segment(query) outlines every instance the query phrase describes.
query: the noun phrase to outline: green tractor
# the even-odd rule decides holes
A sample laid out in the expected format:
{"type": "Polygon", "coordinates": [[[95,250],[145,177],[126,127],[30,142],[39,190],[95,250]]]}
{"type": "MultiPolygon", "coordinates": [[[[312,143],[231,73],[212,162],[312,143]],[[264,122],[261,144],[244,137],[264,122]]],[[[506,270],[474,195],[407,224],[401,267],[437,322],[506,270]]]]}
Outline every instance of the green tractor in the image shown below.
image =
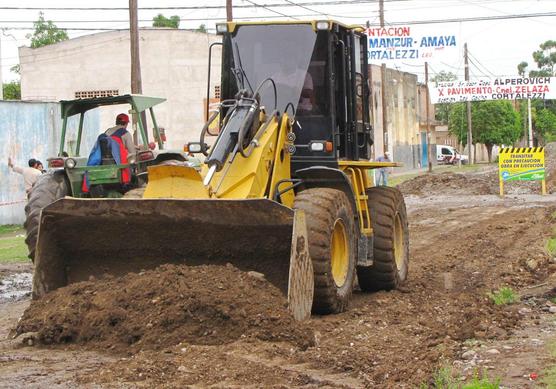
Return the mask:
{"type": "Polygon", "coordinates": [[[29,201],[25,208],[26,218],[24,225],[26,229],[26,241],[29,251],[29,259],[34,260],[35,248],[38,232],[41,209],[58,199],[68,196],[79,198],[106,198],[137,197],[133,194],[146,186],[148,166],[168,163],[187,164],[187,157],[182,151],[164,150],[164,135],[158,127],[153,108],[166,100],[161,98],[127,94],[116,96],[61,101],[61,114],[63,121],[58,156],[48,159],[48,170],[35,184],[29,196],[29,201]],[[85,116],[86,111],[100,107],[114,105],[127,105],[131,114],[136,118],[140,141],[137,154],[128,156],[127,164],[118,164],[113,160],[103,161],[101,165],[93,166],[87,165],[90,150],[82,150],[82,144],[85,116]],[[68,123],[68,119],[79,114],[79,123],[76,133],[76,141],[66,142],[68,123]],[[152,150],[153,142],[149,148],[149,140],[144,121],[148,110],[152,121],[154,137],[158,146],[158,150],[152,150]],[[129,169],[130,181],[122,185],[122,169],[129,169]],[[83,191],[83,182],[86,176],[87,182],[87,191],[83,191]]]}

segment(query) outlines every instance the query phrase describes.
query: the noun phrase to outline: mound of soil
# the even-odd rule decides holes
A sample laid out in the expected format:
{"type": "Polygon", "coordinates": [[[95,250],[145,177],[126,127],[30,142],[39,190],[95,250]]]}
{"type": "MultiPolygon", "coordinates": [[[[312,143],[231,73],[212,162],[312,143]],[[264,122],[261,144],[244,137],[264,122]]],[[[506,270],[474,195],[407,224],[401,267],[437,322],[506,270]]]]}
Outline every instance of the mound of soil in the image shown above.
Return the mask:
{"type": "Polygon", "coordinates": [[[75,283],[56,290],[33,302],[25,312],[16,329],[17,334],[36,332],[38,340],[44,344],[69,343],[80,343],[103,349],[124,350],[132,353],[142,349],[159,349],[184,342],[189,344],[214,345],[226,344],[241,338],[254,338],[271,341],[288,341],[302,348],[310,346],[314,340],[314,335],[308,327],[294,320],[287,309],[287,301],[280,291],[264,279],[241,271],[231,265],[220,266],[208,265],[189,267],[185,265],[171,265],[167,264],[152,270],[128,274],[123,277],[108,277],[98,280],[75,283]]]}
{"type": "MultiPolygon", "coordinates": [[[[446,172],[420,175],[410,180],[401,183],[398,187],[403,193],[408,195],[429,196],[441,194],[452,195],[462,194],[473,195],[495,195],[499,194],[499,182],[498,169],[494,168],[489,171],[469,172],[462,173],[446,172]]],[[[548,193],[556,193],[556,142],[546,144],[545,153],[546,184],[548,193]]],[[[540,194],[540,185],[539,181],[513,181],[505,184],[504,192],[509,195],[528,194],[540,194]]]]}
{"type": "Polygon", "coordinates": [[[405,194],[419,195],[452,194],[457,194],[461,192],[468,194],[478,195],[493,194],[491,186],[492,185],[488,178],[484,175],[478,176],[463,173],[443,172],[442,173],[424,174],[402,183],[397,187],[405,194]]]}

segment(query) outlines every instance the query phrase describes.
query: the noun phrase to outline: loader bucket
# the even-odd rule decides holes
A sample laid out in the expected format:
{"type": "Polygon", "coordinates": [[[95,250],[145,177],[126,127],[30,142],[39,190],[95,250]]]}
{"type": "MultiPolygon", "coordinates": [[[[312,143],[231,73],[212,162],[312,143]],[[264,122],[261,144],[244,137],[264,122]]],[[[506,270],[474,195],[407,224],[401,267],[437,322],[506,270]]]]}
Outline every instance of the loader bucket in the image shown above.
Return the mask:
{"type": "Polygon", "coordinates": [[[301,320],[310,316],[313,294],[313,272],[307,245],[307,236],[304,214],[266,199],[240,200],[130,199],[85,199],[63,198],[42,209],[36,253],[33,283],[33,298],[39,298],[50,291],[75,282],[102,277],[107,274],[116,276],[153,268],[166,263],[185,264],[190,265],[231,263],[242,270],[259,272],[287,296],[291,312],[296,319],[301,320]]]}

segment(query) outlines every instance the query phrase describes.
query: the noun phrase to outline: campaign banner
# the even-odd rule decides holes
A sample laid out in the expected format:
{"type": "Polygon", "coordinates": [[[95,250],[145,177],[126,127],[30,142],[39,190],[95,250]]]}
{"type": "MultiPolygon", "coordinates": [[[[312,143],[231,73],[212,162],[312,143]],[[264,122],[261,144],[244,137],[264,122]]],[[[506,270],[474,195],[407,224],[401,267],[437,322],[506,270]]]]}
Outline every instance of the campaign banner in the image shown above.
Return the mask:
{"type": "Polygon", "coordinates": [[[503,78],[473,81],[460,81],[440,82],[435,85],[429,83],[429,91],[430,99],[432,104],[443,103],[454,103],[471,101],[492,100],[540,99],[556,99],[556,77],[535,77],[531,78],[513,77],[503,78]]]}
{"type": "Polygon", "coordinates": [[[499,153],[499,175],[501,181],[518,181],[541,180],[545,180],[545,156],[543,147],[512,147],[501,149],[499,153]]]}
{"type": "Polygon", "coordinates": [[[456,49],[458,44],[457,35],[446,33],[428,33],[411,26],[393,26],[391,27],[375,27],[366,29],[366,34],[368,38],[368,56],[369,62],[384,62],[393,61],[422,62],[429,61],[438,57],[451,49],[456,49]]]}

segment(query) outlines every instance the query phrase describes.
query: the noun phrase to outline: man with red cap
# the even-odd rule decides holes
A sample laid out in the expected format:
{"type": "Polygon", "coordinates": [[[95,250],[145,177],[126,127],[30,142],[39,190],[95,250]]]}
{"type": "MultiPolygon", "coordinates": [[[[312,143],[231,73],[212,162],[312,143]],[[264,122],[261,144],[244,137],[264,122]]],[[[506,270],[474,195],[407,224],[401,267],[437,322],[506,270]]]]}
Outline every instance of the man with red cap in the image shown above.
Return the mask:
{"type": "Polygon", "coordinates": [[[116,118],[116,126],[110,128],[104,133],[108,136],[111,136],[115,134],[120,138],[128,153],[129,154],[133,154],[137,151],[133,141],[132,135],[127,131],[127,126],[129,122],[129,118],[127,114],[123,113],[119,113],[116,118]]]}

